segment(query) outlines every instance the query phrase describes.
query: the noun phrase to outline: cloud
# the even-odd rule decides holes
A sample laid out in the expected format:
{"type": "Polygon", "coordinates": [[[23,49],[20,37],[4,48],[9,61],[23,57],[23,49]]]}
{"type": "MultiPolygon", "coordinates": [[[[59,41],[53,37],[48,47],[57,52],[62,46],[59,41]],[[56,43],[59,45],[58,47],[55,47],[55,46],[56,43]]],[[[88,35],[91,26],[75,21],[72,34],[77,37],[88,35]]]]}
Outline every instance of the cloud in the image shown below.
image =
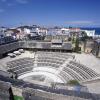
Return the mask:
{"type": "Polygon", "coordinates": [[[4,12],[4,9],[0,9],[0,13],[4,12]]]}
{"type": "Polygon", "coordinates": [[[24,4],[28,3],[28,0],[16,0],[17,3],[24,4]]]}
{"type": "Polygon", "coordinates": [[[83,25],[88,24],[93,24],[95,22],[91,21],[69,21],[65,23],[70,24],[81,25],[79,24],[83,25]]]}

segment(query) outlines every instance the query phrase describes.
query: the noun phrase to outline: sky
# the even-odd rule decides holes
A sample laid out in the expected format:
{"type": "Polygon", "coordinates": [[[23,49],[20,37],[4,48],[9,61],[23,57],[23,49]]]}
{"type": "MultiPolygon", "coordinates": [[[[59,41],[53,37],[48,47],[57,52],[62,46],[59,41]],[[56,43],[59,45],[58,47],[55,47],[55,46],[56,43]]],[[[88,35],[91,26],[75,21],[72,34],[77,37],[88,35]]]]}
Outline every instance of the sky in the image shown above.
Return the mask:
{"type": "Polygon", "coordinates": [[[10,26],[27,25],[31,25],[35,24],[45,26],[63,26],[68,27],[66,26],[90,27],[100,27],[100,0],[0,0],[0,26],[10,26]]]}

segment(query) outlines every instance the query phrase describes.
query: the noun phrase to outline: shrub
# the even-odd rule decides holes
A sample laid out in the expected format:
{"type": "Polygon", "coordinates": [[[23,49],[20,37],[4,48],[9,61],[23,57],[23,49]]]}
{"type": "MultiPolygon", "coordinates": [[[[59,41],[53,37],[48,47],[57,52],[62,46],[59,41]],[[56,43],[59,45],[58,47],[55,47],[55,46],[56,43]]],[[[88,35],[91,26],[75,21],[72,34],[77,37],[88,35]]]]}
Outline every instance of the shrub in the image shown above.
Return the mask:
{"type": "Polygon", "coordinates": [[[71,80],[67,83],[70,85],[80,85],[78,81],[76,80],[71,80]]]}

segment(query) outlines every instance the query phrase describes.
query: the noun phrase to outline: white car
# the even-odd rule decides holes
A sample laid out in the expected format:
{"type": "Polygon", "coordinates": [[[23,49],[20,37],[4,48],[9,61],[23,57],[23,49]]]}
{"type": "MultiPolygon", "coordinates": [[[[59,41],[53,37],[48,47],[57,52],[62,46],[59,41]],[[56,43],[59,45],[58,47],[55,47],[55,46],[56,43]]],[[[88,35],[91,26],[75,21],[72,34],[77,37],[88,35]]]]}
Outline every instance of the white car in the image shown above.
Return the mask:
{"type": "Polygon", "coordinates": [[[8,53],[8,57],[9,56],[12,58],[16,57],[16,55],[12,53],[8,53]]]}
{"type": "Polygon", "coordinates": [[[22,49],[17,50],[21,53],[22,53],[26,52],[22,49]]]}
{"type": "Polygon", "coordinates": [[[12,52],[16,55],[20,55],[22,54],[18,51],[17,51],[12,52]]]}

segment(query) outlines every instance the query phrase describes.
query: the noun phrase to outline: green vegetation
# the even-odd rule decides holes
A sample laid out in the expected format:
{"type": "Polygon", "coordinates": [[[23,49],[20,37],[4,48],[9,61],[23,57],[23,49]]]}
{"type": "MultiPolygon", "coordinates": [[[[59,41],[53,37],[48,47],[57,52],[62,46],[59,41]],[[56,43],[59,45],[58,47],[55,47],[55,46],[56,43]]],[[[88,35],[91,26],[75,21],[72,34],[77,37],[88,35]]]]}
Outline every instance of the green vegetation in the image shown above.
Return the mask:
{"type": "Polygon", "coordinates": [[[75,42],[75,37],[72,37],[72,44],[76,43],[75,42]]]}
{"type": "Polygon", "coordinates": [[[68,39],[68,41],[71,41],[72,40],[70,36],[68,39]]]}
{"type": "Polygon", "coordinates": [[[84,45],[84,53],[86,48],[87,42],[88,37],[86,33],[87,32],[82,32],[82,41],[84,45]]]}
{"type": "Polygon", "coordinates": [[[71,80],[66,84],[73,85],[80,85],[78,81],[76,80],[71,80]]]}
{"type": "Polygon", "coordinates": [[[14,100],[24,100],[24,98],[19,96],[15,96],[14,94],[14,100]]]}
{"type": "Polygon", "coordinates": [[[79,39],[80,38],[76,37],[75,46],[74,51],[78,53],[81,53],[81,47],[79,47],[79,39]]]}
{"type": "Polygon", "coordinates": [[[74,34],[73,35],[71,41],[72,39],[73,48],[74,46],[73,50],[74,52],[81,53],[81,47],[79,47],[80,41],[78,35],[74,34]]]}
{"type": "Polygon", "coordinates": [[[76,38],[75,45],[75,51],[78,52],[79,50],[79,40],[80,39],[76,38]]]}

